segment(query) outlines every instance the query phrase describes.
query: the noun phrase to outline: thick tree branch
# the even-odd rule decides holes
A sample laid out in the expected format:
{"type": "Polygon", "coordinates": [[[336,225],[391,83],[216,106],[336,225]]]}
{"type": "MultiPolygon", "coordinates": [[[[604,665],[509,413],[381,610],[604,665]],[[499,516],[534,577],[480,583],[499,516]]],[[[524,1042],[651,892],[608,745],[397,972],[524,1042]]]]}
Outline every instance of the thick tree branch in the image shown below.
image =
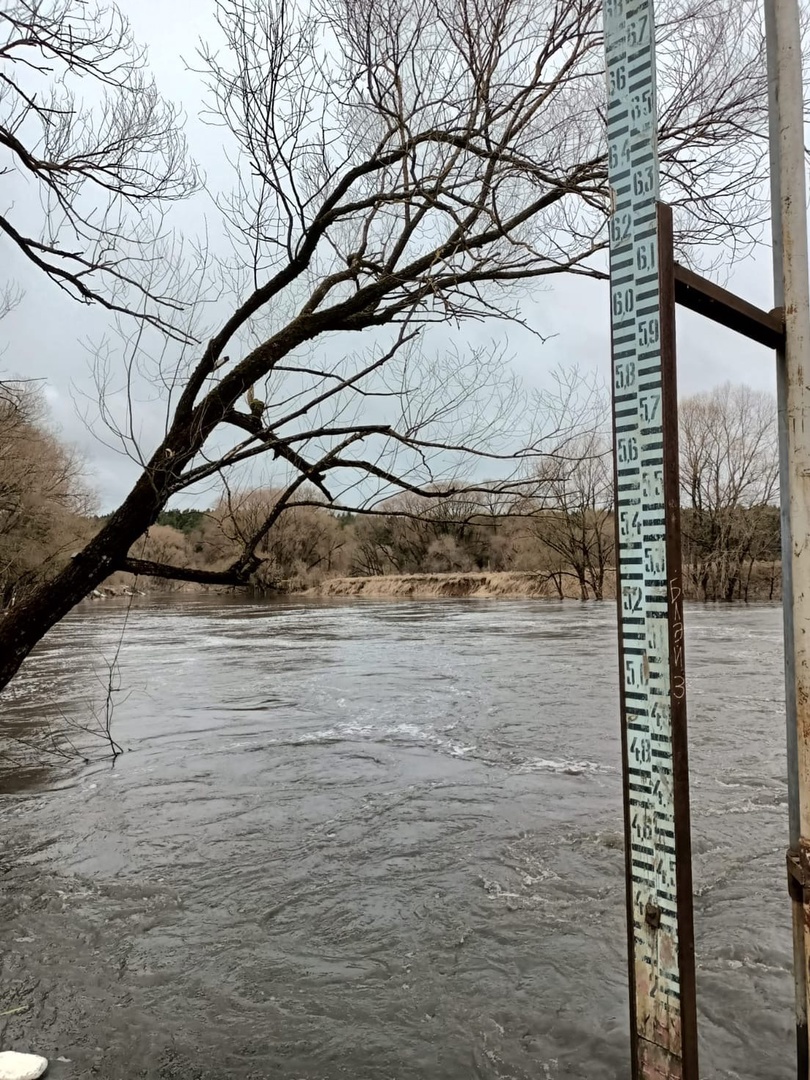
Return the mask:
{"type": "Polygon", "coordinates": [[[256,558],[255,565],[240,566],[217,571],[171,565],[138,558],[126,557],[117,569],[139,576],[170,579],[208,585],[235,586],[243,586],[249,583],[251,575],[261,561],[256,558]]]}

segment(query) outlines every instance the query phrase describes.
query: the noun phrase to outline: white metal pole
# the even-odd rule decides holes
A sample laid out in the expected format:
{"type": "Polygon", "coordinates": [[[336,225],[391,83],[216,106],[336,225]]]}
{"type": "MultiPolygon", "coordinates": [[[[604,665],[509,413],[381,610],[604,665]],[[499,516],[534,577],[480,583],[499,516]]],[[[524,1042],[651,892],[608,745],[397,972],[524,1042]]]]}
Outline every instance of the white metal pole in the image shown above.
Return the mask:
{"type": "Polygon", "coordinates": [[[803,88],[799,1],[795,0],[764,0],[768,59],[771,156],[771,185],[775,304],[785,310],[785,347],[777,356],[781,489],[782,553],[790,836],[789,866],[792,896],[798,1066],[798,1080],[808,1080],[808,962],[810,958],[810,933],[806,919],[810,913],[810,289],[808,267],[803,88]]]}

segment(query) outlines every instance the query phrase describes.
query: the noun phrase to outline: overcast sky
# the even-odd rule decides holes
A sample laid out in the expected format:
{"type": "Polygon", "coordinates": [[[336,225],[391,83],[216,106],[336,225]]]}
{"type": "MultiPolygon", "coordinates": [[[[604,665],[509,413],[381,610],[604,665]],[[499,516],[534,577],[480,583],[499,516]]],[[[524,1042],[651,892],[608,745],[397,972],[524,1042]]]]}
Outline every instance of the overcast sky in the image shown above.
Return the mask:
{"type": "MultiPolygon", "coordinates": [[[[25,300],[0,326],[5,348],[0,364],[7,371],[45,379],[47,399],[63,437],[79,447],[87,460],[90,478],[104,510],[112,508],[127,489],[135,466],[94,439],[81,416],[82,393],[93,396],[87,342],[103,335],[106,320],[103,314],[78,305],[27,267],[2,239],[3,277],[17,276],[26,290],[25,300]]],[[[522,377],[529,386],[543,387],[548,371],[556,365],[576,362],[581,368],[599,370],[607,382],[609,371],[609,324],[607,286],[579,278],[555,278],[552,286],[542,286],[524,308],[528,323],[549,339],[544,343],[518,327],[508,330],[509,350],[522,377]]],[[[148,45],[152,67],[163,95],[181,104],[187,115],[187,131],[192,155],[201,162],[212,182],[225,178],[221,142],[216,130],[204,125],[199,118],[202,94],[199,77],[187,69],[199,37],[216,38],[212,0],[124,0],[120,5],[131,20],[138,39],[148,45]]],[[[745,381],[760,389],[774,389],[773,354],[687,312],[678,314],[679,393],[701,392],[727,380],[745,381]]],[[[772,306],[771,252],[764,243],[753,256],[737,266],[725,283],[746,298],[767,309],[772,306]]],[[[159,414],[150,417],[148,407],[142,417],[146,443],[151,429],[158,432],[159,414]]],[[[491,332],[476,326],[469,331],[472,338],[491,332]]]]}

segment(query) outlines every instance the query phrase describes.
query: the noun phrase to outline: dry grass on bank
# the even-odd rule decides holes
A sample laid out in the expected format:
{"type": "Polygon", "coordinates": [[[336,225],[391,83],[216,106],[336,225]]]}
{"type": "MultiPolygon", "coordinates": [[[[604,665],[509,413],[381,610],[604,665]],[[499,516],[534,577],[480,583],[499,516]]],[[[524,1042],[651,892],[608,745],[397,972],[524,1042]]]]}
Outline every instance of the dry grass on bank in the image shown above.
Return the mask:
{"type": "MultiPolygon", "coordinates": [[[[543,572],[479,572],[475,573],[441,573],[330,578],[305,591],[305,595],[325,597],[410,598],[416,599],[474,597],[483,598],[533,598],[560,599],[560,590],[556,582],[543,572]]],[[[563,578],[561,589],[564,598],[580,599],[579,585],[574,578],[563,578]]],[[[606,598],[614,597],[612,573],[606,582],[605,593],[606,598]]]]}
{"type": "MultiPolygon", "coordinates": [[[[327,597],[351,597],[375,599],[394,598],[412,598],[416,599],[476,597],[480,598],[581,599],[579,584],[573,574],[559,577],[548,572],[499,572],[435,573],[329,578],[302,590],[295,588],[289,590],[310,596],[327,597]]],[[[778,564],[754,564],[745,592],[737,591],[735,600],[745,599],[755,602],[780,601],[781,593],[778,564]]],[[[604,576],[603,600],[615,600],[615,572],[609,569],[604,576]]],[[[687,578],[686,596],[691,599],[705,599],[687,578]]],[[[589,598],[593,599],[593,592],[589,589],[589,598]]]]}

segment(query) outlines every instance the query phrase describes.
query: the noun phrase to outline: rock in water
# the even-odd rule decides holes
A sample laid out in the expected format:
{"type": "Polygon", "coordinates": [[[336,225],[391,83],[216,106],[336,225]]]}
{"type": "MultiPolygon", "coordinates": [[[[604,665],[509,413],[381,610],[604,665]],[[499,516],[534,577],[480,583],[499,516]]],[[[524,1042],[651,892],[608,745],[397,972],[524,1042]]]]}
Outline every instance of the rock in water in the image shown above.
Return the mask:
{"type": "Polygon", "coordinates": [[[0,1052],[0,1080],[36,1080],[43,1075],[48,1067],[48,1060],[38,1055],[19,1053],[11,1051],[0,1052]]]}

